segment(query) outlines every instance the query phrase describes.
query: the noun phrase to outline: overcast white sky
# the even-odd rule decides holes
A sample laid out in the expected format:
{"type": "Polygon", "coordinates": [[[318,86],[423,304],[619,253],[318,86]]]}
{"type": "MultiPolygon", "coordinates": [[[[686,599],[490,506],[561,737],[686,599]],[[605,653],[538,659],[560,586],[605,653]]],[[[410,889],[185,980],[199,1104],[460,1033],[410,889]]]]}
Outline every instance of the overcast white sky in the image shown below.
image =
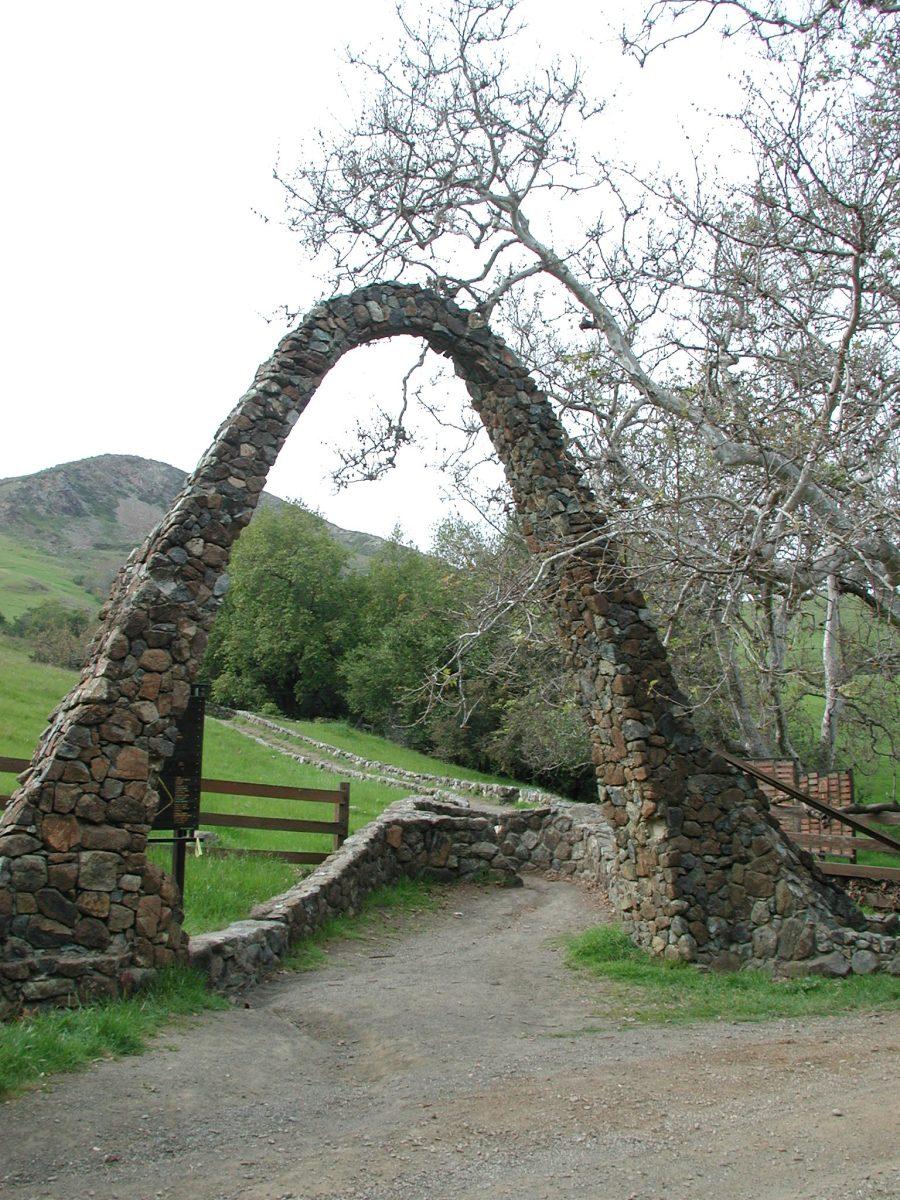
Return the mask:
{"type": "MultiPolygon", "coordinates": [[[[102,453],[137,453],[190,470],[284,328],[265,320],[282,304],[306,308],[326,293],[295,242],[274,220],[263,223],[253,210],[279,214],[282,200],[270,174],[280,147],[290,158],[298,141],[331,113],[348,111],[342,81],[344,44],[391,43],[393,5],[385,0],[341,0],[321,5],[302,0],[154,0],[54,0],[3,5],[0,20],[0,101],[2,105],[0,216],[0,477],[26,474],[57,463],[102,453]]],[[[300,498],[339,524],[384,535],[398,520],[416,541],[427,544],[431,527],[450,508],[423,449],[409,451],[392,478],[334,494],[327,475],[335,460],[328,448],[379,400],[389,403],[416,351],[403,340],[349,356],[328,379],[290,438],[270,478],[269,491],[300,498]]],[[[531,23],[530,59],[572,49],[593,64],[597,89],[618,86],[627,152],[649,166],[670,152],[692,103],[716,105],[726,93],[725,66],[698,46],[665,55],[642,72],[620,60],[599,20],[597,0],[523,4],[531,23]]],[[[642,0],[605,5],[615,15],[642,0]]]]}

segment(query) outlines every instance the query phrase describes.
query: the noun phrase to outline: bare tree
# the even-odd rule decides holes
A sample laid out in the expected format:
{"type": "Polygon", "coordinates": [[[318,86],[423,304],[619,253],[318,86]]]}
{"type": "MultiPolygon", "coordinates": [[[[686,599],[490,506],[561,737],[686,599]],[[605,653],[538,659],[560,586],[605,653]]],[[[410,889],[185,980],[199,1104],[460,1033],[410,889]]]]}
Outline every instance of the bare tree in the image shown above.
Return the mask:
{"type": "Polygon", "coordinates": [[[800,35],[820,41],[853,26],[855,15],[889,17],[900,13],[899,0],[802,0],[786,3],[782,0],[760,0],[756,4],[742,0],[656,0],[644,12],[636,30],[626,28],[621,35],[624,47],[635,54],[642,63],[655,51],[695,35],[717,20],[724,37],[734,37],[746,32],[755,35],[770,49],[776,49],[782,41],[800,35]]]}
{"type": "MultiPolygon", "coordinates": [[[[345,132],[323,131],[317,148],[292,169],[280,168],[289,222],[309,250],[327,259],[336,286],[387,277],[416,280],[457,296],[502,327],[565,410],[573,437],[633,560],[670,626],[694,608],[683,599],[703,593],[706,613],[715,615],[718,674],[707,686],[724,691],[745,741],[765,742],[740,667],[752,645],[777,750],[793,754],[785,706],[788,633],[808,597],[827,593],[831,621],[824,675],[828,715],[821,741],[824,756],[832,754],[843,677],[833,636],[843,597],[853,596],[879,620],[899,622],[896,458],[900,273],[900,102],[895,4],[846,3],[751,4],[659,0],[629,43],[644,55],[699,25],[732,14],[768,47],[776,33],[785,36],[762,86],[750,86],[739,122],[748,168],[744,180],[724,182],[699,163],[689,186],[589,152],[587,131],[602,118],[603,105],[588,95],[578,62],[536,63],[524,78],[516,69],[517,0],[452,0],[441,15],[416,20],[400,11],[401,45],[394,58],[352,57],[372,81],[366,108],[345,132]]],[[[397,447],[403,422],[388,420],[382,445],[397,447]]],[[[378,438],[361,455],[371,465],[378,438]]]]}

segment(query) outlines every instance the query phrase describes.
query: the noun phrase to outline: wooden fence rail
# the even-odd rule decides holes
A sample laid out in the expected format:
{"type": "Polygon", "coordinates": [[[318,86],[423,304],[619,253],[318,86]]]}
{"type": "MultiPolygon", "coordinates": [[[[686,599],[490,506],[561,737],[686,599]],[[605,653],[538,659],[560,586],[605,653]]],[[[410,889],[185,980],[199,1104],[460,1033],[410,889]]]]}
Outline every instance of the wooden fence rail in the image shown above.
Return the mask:
{"type": "MultiPolygon", "coordinates": [[[[839,798],[845,804],[853,804],[853,772],[834,773],[830,776],[813,774],[797,777],[793,763],[786,760],[739,760],[723,753],[726,759],[755,778],[772,804],[771,811],[786,833],[799,845],[821,857],[818,865],[825,875],[900,884],[900,839],[853,814],[840,810],[827,801],[839,798]],[[895,855],[895,865],[858,863],[857,853],[873,851],[895,855]],[[848,860],[839,862],[824,860],[824,855],[848,860]]],[[[870,818],[882,826],[900,824],[899,814],[879,813],[870,818]]]]}
{"type": "MultiPolygon", "coordinates": [[[[299,803],[333,805],[334,815],[333,821],[276,817],[200,810],[199,817],[201,826],[286,832],[331,834],[333,841],[333,849],[337,849],[349,835],[350,783],[342,783],[335,790],[304,788],[250,782],[202,778],[201,793],[265,799],[286,800],[299,803]]],[[[203,852],[217,858],[233,854],[281,858],[292,863],[317,864],[329,857],[326,852],[211,846],[203,852]]],[[[0,756],[0,773],[19,774],[30,765],[28,760],[0,756]]],[[[0,811],[6,806],[10,796],[0,796],[0,811]]]]}

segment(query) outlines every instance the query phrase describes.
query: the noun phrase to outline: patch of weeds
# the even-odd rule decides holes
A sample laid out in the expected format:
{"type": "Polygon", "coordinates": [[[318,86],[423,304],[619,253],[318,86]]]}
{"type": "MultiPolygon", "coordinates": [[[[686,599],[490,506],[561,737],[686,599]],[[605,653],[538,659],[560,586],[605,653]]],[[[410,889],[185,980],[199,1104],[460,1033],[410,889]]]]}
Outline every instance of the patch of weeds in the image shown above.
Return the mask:
{"type": "Polygon", "coordinates": [[[715,1020],[754,1021],[772,1018],[829,1015],[844,1011],[900,1008],[900,979],[882,973],[836,979],[812,976],[776,981],[764,971],[710,972],[685,963],[673,963],[659,959],[636,947],[619,927],[606,925],[592,928],[566,941],[566,959],[569,966],[584,970],[610,983],[606,996],[602,997],[603,1015],[643,1023],[678,1023],[715,1020]]]}
{"type": "Polygon", "coordinates": [[[202,975],[187,968],[178,967],[164,970],[147,989],[134,997],[39,1012],[0,1026],[0,1098],[51,1075],[76,1070],[97,1059],[139,1054],[145,1050],[152,1035],[173,1020],[208,1009],[224,1009],[230,1006],[226,999],[207,990],[202,975]]]}
{"type": "Polygon", "coordinates": [[[282,962],[285,968],[297,971],[311,970],[323,965],[327,959],[326,947],[336,942],[348,940],[363,940],[373,933],[384,934],[384,918],[388,913],[413,914],[434,910],[440,904],[436,885],[428,881],[402,878],[395,883],[375,888],[365,899],[358,914],[330,918],[313,933],[296,944],[282,962]]]}

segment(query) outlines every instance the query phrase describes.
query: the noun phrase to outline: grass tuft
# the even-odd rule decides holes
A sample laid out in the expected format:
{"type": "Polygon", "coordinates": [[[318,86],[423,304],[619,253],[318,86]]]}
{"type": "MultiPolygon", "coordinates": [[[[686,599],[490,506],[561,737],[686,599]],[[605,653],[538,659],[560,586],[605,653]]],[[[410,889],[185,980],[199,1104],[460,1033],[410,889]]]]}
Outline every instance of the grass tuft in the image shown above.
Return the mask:
{"type": "Polygon", "coordinates": [[[763,971],[709,972],[685,963],[671,963],[657,958],[636,947],[619,927],[606,925],[592,928],[566,941],[568,966],[588,971],[611,985],[601,1000],[603,1015],[645,1023],[679,1023],[708,1020],[755,1021],[778,1017],[798,1017],[828,1015],[844,1011],[900,1008],[900,979],[883,974],[832,979],[812,976],[777,981],[763,971]]]}
{"type": "Polygon", "coordinates": [[[43,1011],[0,1026],[0,1099],[54,1074],[76,1070],[97,1059],[140,1054],[147,1046],[148,1040],[162,1027],[179,1018],[209,1009],[217,1010],[229,1007],[227,999],[207,990],[202,975],[187,968],[180,967],[164,970],[145,991],[134,997],[69,1008],[43,1011]]]}

